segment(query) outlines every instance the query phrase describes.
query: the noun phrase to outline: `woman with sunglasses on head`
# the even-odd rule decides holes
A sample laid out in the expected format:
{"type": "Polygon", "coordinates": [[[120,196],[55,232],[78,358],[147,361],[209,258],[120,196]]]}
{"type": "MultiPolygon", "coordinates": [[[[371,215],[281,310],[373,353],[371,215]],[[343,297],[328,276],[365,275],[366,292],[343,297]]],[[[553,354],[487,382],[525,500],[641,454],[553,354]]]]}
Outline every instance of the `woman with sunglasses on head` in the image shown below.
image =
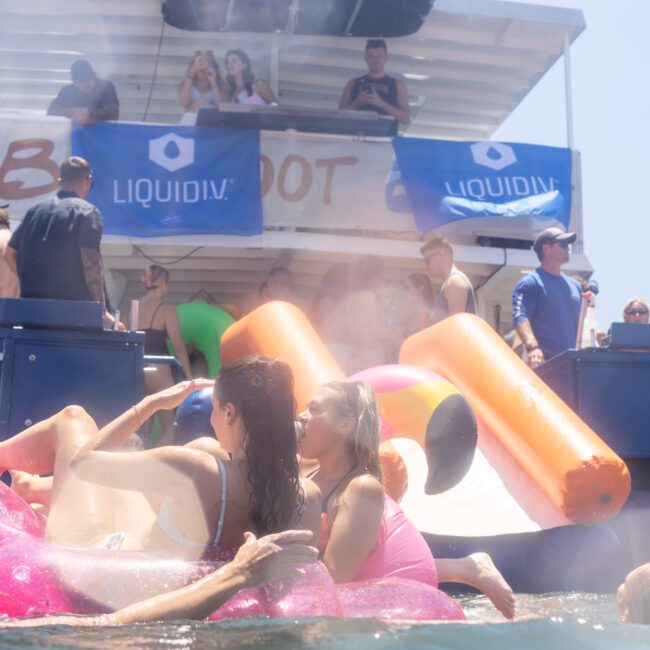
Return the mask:
{"type": "MultiPolygon", "coordinates": [[[[622,313],[624,323],[649,324],[650,310],[645,302],[638,298],[631,298],[624,306],[622,313]]],[[[603,332],[597,332],[598,344],[606,347],[610,345],[612,332],[611,326],[606,334],[603,332]]]]}
{"type": "MultiPolygon", "coordinates": [[[[53,473],[46,537],[55,544],[80,548],[103,548],[110,539],[112,549],[165,551],[190,561],[202,557],[208,546],[236,550],[244,541],[245,530],[261,535],[299,527],[318,532],[320,492],[310,481],[299,479],[292,372],[286,362],[264,357],[245,357],[223,367],[214,382],[207,380],[187,381],[144,399],[101,430],[82,408],[74,405],[0,443],[0,467],[36,474],[53,473]],[[211,424],[220,438],[200,438],[183,447],[167,447],[126,453],[117,451],[148,418],[158,411],[175,408],[192,392],[213,385],[211,424]]],[[[31,483],[49,479],[18,474],[19,492],[29,503],[35,501],[31,483]]]]}
{"type": "Polygon", "coordinates": [[[266,81],[256,78],[253,72],[250,58],[241,48],[228,51],[225,57],[225,67],[227,72],[226,81],[229,87],[230,101],[242,104],[262,106],[270,104],[277,105],[278,101],[269,85],[266,81]]]}
{"type": "Polygon", "coordinates": [[[308,474],[322,493],[322,529],[318,545],[323,561],[336,583],[394,576],[436,585],[436,572],[439,582],[460,582],[469,584],[484,592],[507,618],[514,616],[514,599],[512,591],[487,555],[480,553],[457,559],[434,560],[425,541],[395,502],[384,493],[379,462],[380,418],[376,397],[369,387],[361,382],[333,382],[324,385],[314,393],[299,418],[303,431],[301,442],[302,457],[307,461],[316,461],[319,467],[308,474]]]}
{"type": "Polygon", "coordinates": [[[623,318],[625,323],[648,323],[649,321],[650,311],[647,304],[642,300],[638,298],[632,298],[625,304],[623,311],[623,318]]]}

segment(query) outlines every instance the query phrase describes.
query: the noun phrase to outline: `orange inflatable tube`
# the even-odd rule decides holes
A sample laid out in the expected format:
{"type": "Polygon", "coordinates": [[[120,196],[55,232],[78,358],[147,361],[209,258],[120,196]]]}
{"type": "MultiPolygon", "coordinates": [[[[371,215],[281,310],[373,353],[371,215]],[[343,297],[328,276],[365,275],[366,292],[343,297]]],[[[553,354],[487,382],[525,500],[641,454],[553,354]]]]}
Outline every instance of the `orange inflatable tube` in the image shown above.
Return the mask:
{"type": "Polygon", "coordinates": [[[602,522],[616,514],[628,498],[630,491],[630,475],[623,461],[520,359],[516,356],[484,320],[471,314],[457,314],[408,338],[401,348],[400,363],[418,365],[443,375],[461,391],[476,413],[558,508],[572,521],[583,524],[602,522]]]}
{"type": "Polygon", "coordinates": [[[295,384],[294,393],[299,410],[305,407],[310,396],[323,384],[333,381],[344,381],[346,377],[324,344],[303,312],[296,306],[286,302],[274,301],[260,306],[230,326],[222,336],[220,346],[220,359],[225,364],[245,355],[258,354],[277,357],[287,362],[293,371],[295,384]]]}

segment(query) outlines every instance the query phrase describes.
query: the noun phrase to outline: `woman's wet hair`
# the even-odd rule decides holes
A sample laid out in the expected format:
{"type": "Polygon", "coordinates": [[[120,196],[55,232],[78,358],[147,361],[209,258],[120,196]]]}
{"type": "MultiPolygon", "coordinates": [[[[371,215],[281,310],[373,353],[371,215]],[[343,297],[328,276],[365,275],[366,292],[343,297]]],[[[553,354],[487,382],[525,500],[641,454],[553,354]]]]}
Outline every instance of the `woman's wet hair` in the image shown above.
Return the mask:
{"type": "Polygon", "coordinates": [[[296,407],[293,391],[293,376],[290,367],[282,360],[260,356],[249,356],[237,360],[222,367],[217,376],[214,391],[215,396],[221,405],[232,402],[241,417],[246,431],[243,449],[245,456],[247,480],[252,507],[252,517],[259,535],[263,535],[284,530],[295,524],[296,517],[302,508],[304,497],[299,478],[298,453],[298,444],[294,422],[296,407]]]}
{"type": "MultiPolygon", "coordinates": [[[[252,71],[252,67],[250,59],[246,52],[241,49],[231,49],[226,54],[223,61],[227,61],[228,56],[232,54],[236,55],[241,61],[245,67],[242,73],[242,78],[243,86],[249,97],[253,94],[253,85],[255,81],[255,76],[252,71]]],[[[229,74],[227,74],[226,78],[232,97],[233,102],[236,98],[236,83],[234,78],[229,74]]]]}
{"type": "Polygon", "coordinates": [[[329,402],[338,418],[352,418],[356,424],[350,434],[350,443],[354,469],[359,472],[368,473],[381,480],[381,472],[379,458],[380,430],[381,424],[378,403],[375,395],[368,385],[362,382],[330,382],[323,386],[334,392],[337,396],[329,402]]]}
{"type": "Polygon", "coordinates": [[[416,272],[408,275],[408,279],[415,288],[422,290],[422,297],[427,307],[434,308],[435,298],[430,279],[425,273],[416,272]]]}

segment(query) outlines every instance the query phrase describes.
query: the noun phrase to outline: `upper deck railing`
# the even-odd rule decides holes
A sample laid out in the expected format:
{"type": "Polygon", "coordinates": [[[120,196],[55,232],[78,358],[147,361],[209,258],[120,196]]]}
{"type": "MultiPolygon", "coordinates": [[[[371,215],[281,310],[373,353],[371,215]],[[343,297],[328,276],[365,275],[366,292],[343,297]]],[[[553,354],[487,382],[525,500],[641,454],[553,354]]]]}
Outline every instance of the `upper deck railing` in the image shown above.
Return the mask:
{"type": "MultiPolygon", "coordinates": [[[[248,52],[257,77],[268,80],[282,105],[336,109],[347,79],[366,72],[363,51],[365,39],[355,38],[277,34],[186,32],[163,24],[160,0],[70,0],[54,3],[37,0],[0,0],[0,109],[42,114],[62,85],[69,82],[70,63],[79,58],[89,59],[101,77],[113,80],[118,91],[122,120],[177,123],[182,113],[175,92],[196,49],[212,49],[221,64],[227,50],[238,47],[248,52]]],[[[408,88],[412,120],[406,134],[434,138],[480,140],[488,138],[563,54],[565,37],[571,44],[585,28],[584,15],[578,10],[491,0],[436,0],[422,28],[413,36],[389,39],[388,73],[403,79],[408,88]]],[[[556,119],[564,119],[561,105],[556,119]]]]}

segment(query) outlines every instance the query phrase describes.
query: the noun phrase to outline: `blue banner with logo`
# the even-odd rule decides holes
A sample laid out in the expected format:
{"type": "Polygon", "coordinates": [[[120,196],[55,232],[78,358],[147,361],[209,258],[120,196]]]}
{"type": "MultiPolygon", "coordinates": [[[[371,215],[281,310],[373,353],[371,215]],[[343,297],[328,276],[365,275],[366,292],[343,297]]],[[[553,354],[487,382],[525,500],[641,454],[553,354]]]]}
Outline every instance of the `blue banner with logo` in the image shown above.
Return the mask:
{"type": "Polygon", "coordinates": [[[425,232],[445,224],[463,219],[481,217],[500,217],[507,218],[530,216],[540,219],[556,219],[568,228],[570,219],[572,184],[572,162],[570,149],[534,145],[493,142],[456,142],[399,137],[392,140],[400,172],[419,232],[425,232]]]}
{"type": "Polygon", "coordinates": [[[260,144],[258,131],[222,128],[103,123],[74,130],[72,138],[72,152],[87,159],[93,168],[93,188],[87,198],[100,209],[104,217],[106,233],[145,237],[187,234],[226,234],[247,235],[260,234],[263,229],[262,207],[260,189],[260,144]]]}

